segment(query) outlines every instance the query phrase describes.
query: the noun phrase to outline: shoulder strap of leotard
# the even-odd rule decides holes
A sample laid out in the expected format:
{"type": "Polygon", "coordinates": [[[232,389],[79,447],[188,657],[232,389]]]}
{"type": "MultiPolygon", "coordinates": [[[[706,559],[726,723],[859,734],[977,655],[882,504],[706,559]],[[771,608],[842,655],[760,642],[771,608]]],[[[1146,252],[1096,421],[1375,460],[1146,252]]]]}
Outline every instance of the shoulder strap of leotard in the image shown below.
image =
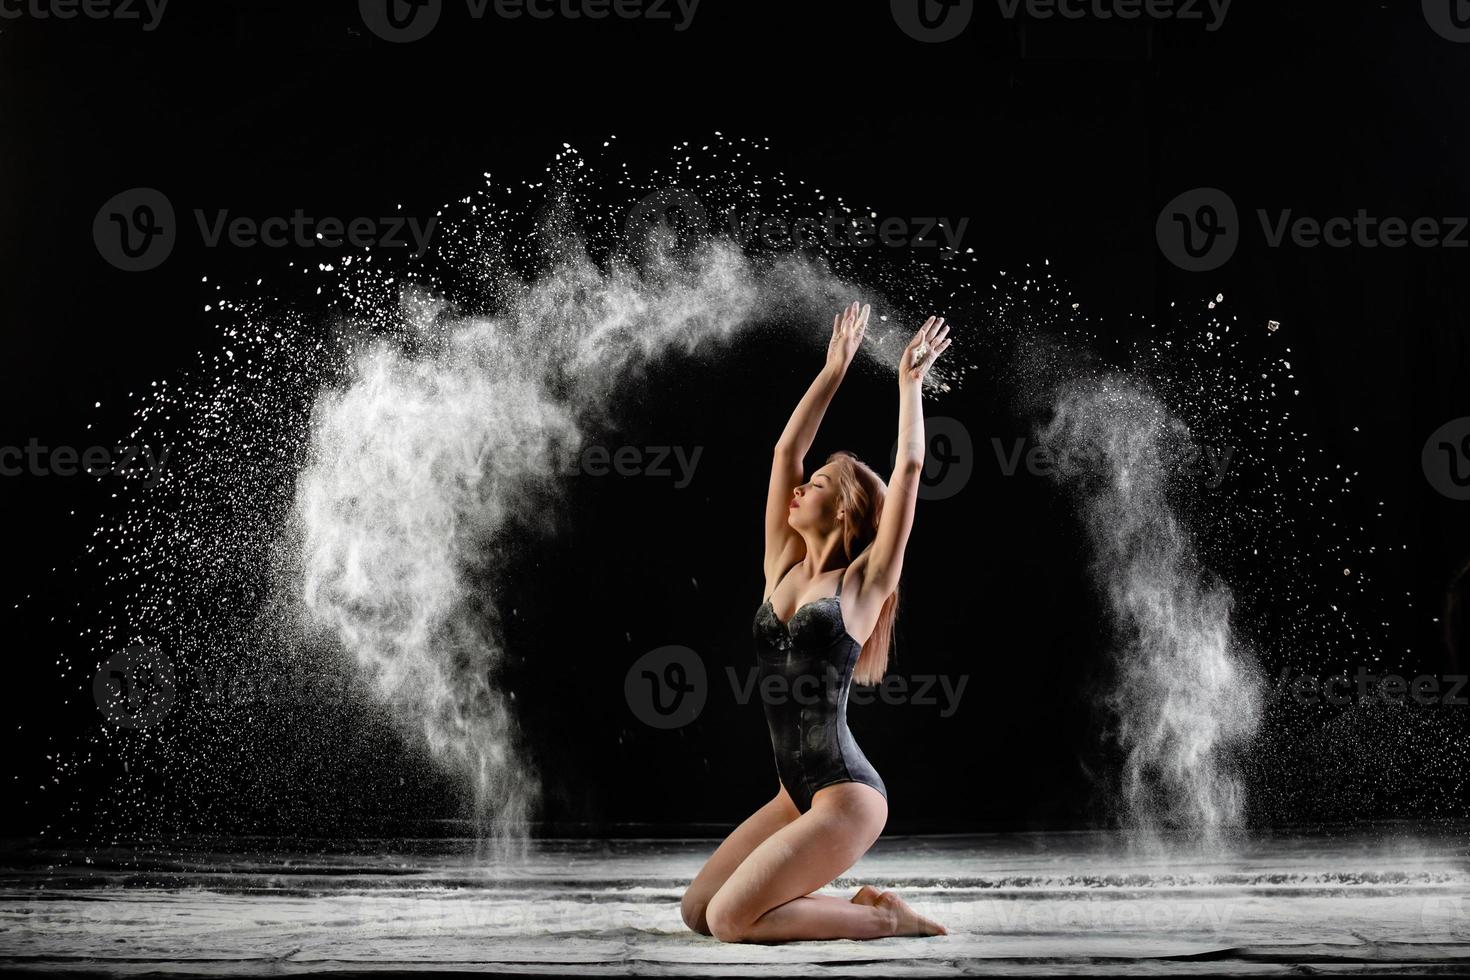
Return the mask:
{"type": "MultiPolygon", "coordinates": [[[[844,566],[840,574],[836,593],[836,597],[840,598],[842,585],[846,575],[854,563],[850,562],[847,566],[844,566]]],[[[871,541],[859,554],[859,559],[872,545],[871,541]]]]}

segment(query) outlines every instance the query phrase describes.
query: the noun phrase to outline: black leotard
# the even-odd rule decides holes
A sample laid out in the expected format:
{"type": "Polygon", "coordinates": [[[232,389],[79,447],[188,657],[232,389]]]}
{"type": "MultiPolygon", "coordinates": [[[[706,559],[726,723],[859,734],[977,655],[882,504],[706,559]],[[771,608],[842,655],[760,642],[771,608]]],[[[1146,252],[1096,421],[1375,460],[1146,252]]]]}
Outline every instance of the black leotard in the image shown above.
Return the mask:
{"type": "Polygon", "coordinates": [[[788,624],[779,621],[769,599],[758,609],[753,628],[759,668],[757,690],[763,701],[779,778],[800,812],[809,812],[815,791],[840,782],[859,782],[871,786],[887,797],[886,786],[856,744],[846,722],[847,693],[862,646],[847,632],[840,605],[841,576],[836,595],[805,603],[794,612],[788,624]]]}

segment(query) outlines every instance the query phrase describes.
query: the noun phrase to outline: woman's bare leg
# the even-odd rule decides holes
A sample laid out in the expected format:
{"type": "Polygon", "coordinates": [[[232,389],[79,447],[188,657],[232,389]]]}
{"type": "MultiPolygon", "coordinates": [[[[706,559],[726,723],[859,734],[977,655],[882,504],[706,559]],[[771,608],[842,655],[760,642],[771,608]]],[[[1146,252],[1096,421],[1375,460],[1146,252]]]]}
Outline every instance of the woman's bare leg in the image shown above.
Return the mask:
{"type": "Polygon", "coordinates": [[[827,939],[868,939],[896,935],[906,924],[902,920],[900,904],[878,898],[873,904],[811,894],[852,866],[878,837],[887,819],[887,801],[873,788],[859,783],[842,783],[818,791],[810,811],[768,837],[744,860],[710,900],[706,915],[713,935],[723,941],[769,942],[827,939]]]}
{"type": "Polygon", "coordinates": [[[716,931],[715,936],[726,942],[777,943],[788,941],[838,939],[866,940],[892,937],[897,934],[897,914],[881,907],[862,904],[838,897],[809,894],[784,903],[765,913],[744,931],[726,932],[716,931]]]}
{"type": "MultiPolygon", "coordinates": [[[[918,914],[893,891],[881,891],[870,885],[863,885],[851,899],[814,894],[810,894],[779,908],[787,908],[795,902],[835,903],[839,906],[846,905],[855,905],[881,908],[889,913],[887,930],[875,936],[845,938],[881,938],[897,936],[925,936],[948,935],[947,929],[936,921],[918,914]]],[[[804,916],[824,913],[813,906],[800,906],[795,910],[804,916]]],[[[838,908],[826,909],[825,914],[842,915],[838,908]]]]}
{"type": "Polygon", "coordinates": [[[706,909],[711,898],[752,851],[775,832],[798,818],[800,814],[784,787],[778,787],[777,795],[740,824],[722,843],[708,860],[686,891],[681,902],[682,919],[690,929],[705,935],[711,935],[706,919],[706,909]]]}

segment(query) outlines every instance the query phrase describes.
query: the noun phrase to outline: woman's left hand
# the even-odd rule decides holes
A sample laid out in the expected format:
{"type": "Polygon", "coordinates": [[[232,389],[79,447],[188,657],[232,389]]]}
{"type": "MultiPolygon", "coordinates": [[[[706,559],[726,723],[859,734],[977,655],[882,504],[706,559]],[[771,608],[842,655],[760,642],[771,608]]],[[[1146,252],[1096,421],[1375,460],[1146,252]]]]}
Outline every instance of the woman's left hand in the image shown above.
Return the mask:
{"type": "Polygon", "coordinates": [[[899,369],[900,381],[921,381],[936,359],[947,349],[951,342],[948,338],[950,328],[942,319],[930,316],[904,350],[900,360],[899,369]]]}
{"type": "Polygon", "coordinates": [[[845,372],[851,361],[862,344],[870,310],[870,305],[861,305],[855,300],[851,305],[835,316],[826,359],[827,366],[840,372],[845,372]]]}

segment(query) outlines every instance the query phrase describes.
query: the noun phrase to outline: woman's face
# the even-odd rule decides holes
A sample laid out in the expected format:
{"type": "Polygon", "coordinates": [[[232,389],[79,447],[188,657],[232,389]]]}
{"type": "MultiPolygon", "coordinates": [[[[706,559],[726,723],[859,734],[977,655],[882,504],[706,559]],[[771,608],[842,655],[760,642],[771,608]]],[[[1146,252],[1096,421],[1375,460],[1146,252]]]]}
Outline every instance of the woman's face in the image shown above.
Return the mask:
{"type": "Polygon", "coordinates": [[[805,530],[823,533],[838,522],[841,509],[837,488],[835,466],[828,464],[815,471],[807,482],[795,488],[789,506],[788,524],[798,531],[805,530]]]}

